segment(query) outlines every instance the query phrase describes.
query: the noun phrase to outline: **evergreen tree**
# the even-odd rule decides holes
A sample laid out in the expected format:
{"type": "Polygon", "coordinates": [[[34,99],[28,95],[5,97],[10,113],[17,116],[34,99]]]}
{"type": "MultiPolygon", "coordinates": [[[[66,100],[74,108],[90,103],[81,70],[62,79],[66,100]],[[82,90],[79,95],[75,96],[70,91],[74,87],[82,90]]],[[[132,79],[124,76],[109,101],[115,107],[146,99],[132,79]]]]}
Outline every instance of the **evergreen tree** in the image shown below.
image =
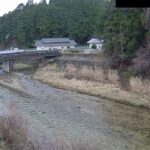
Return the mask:
{"type": "Polygon", "coordinates": [[[141,22],[141,18],[140,17],[143,11],[142,9],[136,8],[128,9],[126,8],[118,9],[114,7],[115,5],[114,1],[113,0],[109,2],[108,2],[105,9],[104,17],[105,19],[103,23],[103,33],[105,48],[106,52],[114,58],[123,58],[130,57],[134,55],[136,50],[138,49],[141,43],[143,37],[144,31],[144,29],[141,22]]]}
{"type": "Polygon", "coordinates": [[[41,4],[47,5],[47,4],[46,0],[41,0],[41,4]]]}

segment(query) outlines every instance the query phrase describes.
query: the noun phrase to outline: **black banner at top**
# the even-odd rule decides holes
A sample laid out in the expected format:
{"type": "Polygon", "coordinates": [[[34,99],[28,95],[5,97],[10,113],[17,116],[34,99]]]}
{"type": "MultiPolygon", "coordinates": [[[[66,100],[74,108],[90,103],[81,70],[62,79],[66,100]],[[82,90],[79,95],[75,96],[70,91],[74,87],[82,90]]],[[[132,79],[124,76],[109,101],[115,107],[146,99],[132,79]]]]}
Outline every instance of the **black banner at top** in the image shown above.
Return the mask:
{"type": "Polygon", "coordinates": [[[150,0],[116,0],[116,7],[120,8],[119,7],[121,8],[134,7],[144,7],[142,8],[146,7],[150,7],[150,0]]]}

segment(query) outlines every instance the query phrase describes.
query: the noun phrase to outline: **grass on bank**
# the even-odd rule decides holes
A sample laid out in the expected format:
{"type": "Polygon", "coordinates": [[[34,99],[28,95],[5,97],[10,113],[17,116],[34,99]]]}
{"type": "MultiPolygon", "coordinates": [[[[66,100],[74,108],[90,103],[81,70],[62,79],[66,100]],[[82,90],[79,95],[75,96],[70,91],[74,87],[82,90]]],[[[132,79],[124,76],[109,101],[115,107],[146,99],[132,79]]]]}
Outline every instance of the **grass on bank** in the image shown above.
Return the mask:
{"type": "Polygon", "coordinates": [[[130,80],[131,91],[132,90],[134,92],[142,94],[140,95],[145,95],[145,94],[149,96],[150,96],[150,80],[146,79],[143,80],[142,78],[134,77],[133,76],[130,80]]]}
{"type": "Polygon", "coordinates": [[[16,108],[12,102],[9,107],[9,112],[0,117],[0,135],[2,139],[7,145],[11,150],[24,150],[22,149],[30,150],[34,149],[34,146],[30,140],[29,142],[29,140],[26,133],[27,133],[26,122],[24,118],[18,113],[17,114],[16,108]]]}
{"type": "MultiPolygon", "coordinates": [[[[59,68],[55,65],[49,65],[45,67],[38,70],[33,76],[33,78],[55,87],[64,89],[69,90],[78,91],[78,92],[87,94],[113,100],[120,102],[138,106],[142,106],[150,108],[150,102],[149,93],[144,94],[146,93],[141,94],[134,90],[137,88],[132,85],[130,91],[126,91],[121,89],[119,86],[119,79],[118,74],[116,70],[107,70],[107,73],[106,71],[99,68],[95,68],[95,69],[88,67],[84,67],[79,69],[74,66],[70,65],[63,69],[63,70],[59,68]]],[[[150,86],[145,86],[142,88],[147,88],[150,86]]]]}
{"type": "Polygon", "coordinates": [[[67,65],[66,69],[64,71],[64,77],[67,78],[72,78],[91,81],[98,82],[113,84],[116,84],[114,85],[118,86],[118,81],[119,79],[118,74],[116,70],[110,70],[110,69],[106,71],[106,70],[99,69],[98,67],[93,67],[83,66],[83,67],[79,69],[73,65],[69,64],[71,65],[67,65]]]}

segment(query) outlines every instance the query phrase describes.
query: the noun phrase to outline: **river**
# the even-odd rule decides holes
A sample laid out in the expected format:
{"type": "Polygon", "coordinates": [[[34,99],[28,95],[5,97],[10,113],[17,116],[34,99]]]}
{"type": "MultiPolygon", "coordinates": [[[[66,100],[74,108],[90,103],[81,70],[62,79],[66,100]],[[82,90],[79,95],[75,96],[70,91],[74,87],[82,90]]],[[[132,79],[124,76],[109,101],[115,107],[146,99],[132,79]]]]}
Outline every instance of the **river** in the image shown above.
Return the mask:
{"type": "Polygon", "coordinates": [[[0,87],[0,102],[5,104],[10,101],[14,101],[17,105],[18,111],[27,118],[30,131],[30,136],[35,139],[38,138],[50,140],[59,137],[65,137],[69,139],[76,140],[86,137],[90,140],[97,141],[101,150],[150,150],[150,110],[126,105],[117,103],[107,100],[81,94],[74,92],[53,88],[49,86],[39,82],[31,79],[30,75],[20,74],[20,81],[24,89],[26,94],[21,93],[12,91],[3,87],[0,87]]]}

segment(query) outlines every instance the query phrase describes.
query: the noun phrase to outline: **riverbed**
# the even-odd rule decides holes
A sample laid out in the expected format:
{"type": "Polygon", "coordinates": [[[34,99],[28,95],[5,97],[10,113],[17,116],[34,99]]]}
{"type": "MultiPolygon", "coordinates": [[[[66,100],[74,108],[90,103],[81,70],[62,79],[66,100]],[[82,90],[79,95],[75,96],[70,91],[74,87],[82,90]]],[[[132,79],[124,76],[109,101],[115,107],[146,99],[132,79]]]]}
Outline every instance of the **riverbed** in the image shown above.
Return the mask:
{"type": "Polygon", "coordinates": [[[0,87],[0,102],[5,105],[10,101],[14,101],[17,105],[18,111],[28,120],[28,124],[30,132],[30,137],[35,140],[43,139],[49,141],[56,138],[60,137],[64,137],[68,139],[75,140],[84,139],[85,138],[98,143],[101,150],[150,150],[150,110],[126,105],[107,100],[81,94],[74,92],[53,88],[47,85],[35,80],[31,79],[31,76],[27,74],[19,73],[20,78],[20,82],[24,90],[24,94],[16,91],[13,91],[4,87],[0,87]]]}

